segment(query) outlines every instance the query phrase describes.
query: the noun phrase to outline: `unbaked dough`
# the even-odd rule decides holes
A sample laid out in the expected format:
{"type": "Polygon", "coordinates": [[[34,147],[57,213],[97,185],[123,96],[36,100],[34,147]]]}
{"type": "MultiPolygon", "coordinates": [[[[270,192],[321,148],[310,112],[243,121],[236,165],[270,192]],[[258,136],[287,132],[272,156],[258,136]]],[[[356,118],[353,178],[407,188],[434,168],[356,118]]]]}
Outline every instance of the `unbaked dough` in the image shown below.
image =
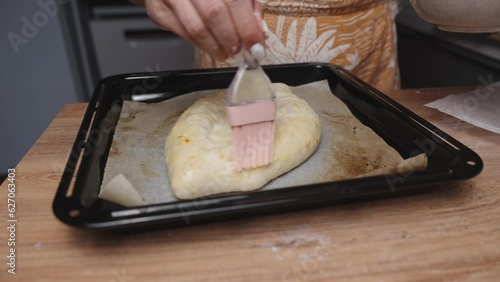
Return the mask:
{"type": "Polygon", "coordinates": [[[289,171],[303,162],[316,150],[320,141],[321,132],[320,119],[308,103],[293,94],[288,86],[284,84],[273,84],[277,99],[277,111],[275,123],[275,145],[273,162],[268,166],[237,172],[233,170],[231,129],[227,119],[224,99],[226,94],[225,90],[202,98],[196,102],[183,113],[167,136],[165,146],[165,157],[172,189],[177,198],[184,199],[192,199],[221,193],[247,191],[259,189],[271,180],[289,171]]]}

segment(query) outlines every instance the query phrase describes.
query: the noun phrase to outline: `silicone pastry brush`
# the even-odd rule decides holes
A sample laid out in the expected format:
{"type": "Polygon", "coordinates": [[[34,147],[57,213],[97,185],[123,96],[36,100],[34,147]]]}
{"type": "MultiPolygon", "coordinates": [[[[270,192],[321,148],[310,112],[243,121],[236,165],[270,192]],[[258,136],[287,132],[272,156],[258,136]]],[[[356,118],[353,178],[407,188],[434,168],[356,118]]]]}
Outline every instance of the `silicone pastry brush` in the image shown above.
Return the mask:
{"type": "Polygon", "coordinates": [[[274,122],[276,114],[276,96],[271,86],[271,82],[260,65],[254,54],[265,51],[261,44],[255,44],[250,50],[243,50],[242,55],[243,59],[235,76],[228,90],[226,98],[226,105],[229,121],[232,128],[234,170],[239,171],[267,165],[271,163],[273,158],[274,144],[274,122]]]}

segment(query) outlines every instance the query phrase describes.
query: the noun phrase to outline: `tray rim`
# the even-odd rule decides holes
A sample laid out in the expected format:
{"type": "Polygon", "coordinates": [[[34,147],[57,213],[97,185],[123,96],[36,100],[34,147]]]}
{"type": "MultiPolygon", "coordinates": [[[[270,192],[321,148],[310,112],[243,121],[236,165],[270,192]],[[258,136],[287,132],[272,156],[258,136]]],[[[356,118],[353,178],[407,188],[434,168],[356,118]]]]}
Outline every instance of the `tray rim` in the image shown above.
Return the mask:
{"type": "MultiPolygon", "coordinates": [[[[72,197],[65,197],[78,162],[88,130],[95,126],[94,115],[101,97],[100,92],[104,85],[113,83],[118,80],[129,78],[139,79],[147,77],[152,78],[151,73],[131,73],[110,76],[102,79],[97,84],[86,111],[69,157],[53,202],[53,212],[59,220],[71,226],[92,229],[108,229],[131,228],[168,222],[165,226],[188,225],[195,222],[231,218],[230,211],[234,216],[259,214],[263,212],[256,210],[256,206],[264,207],[263,213],[276,212],[329,203],[342,202],[361,199],[358,195],[353,197],[352,186],[348,189],[342,189],[342,185],[351,185],[363,190],[377,182],[380,186],[380,180],[388,175],[351,179],[346,180],[291,187],[269,191],[255,191],[232,195],[226,195],[198,200],[183,201],[132,208],[124,208],[114,211],[107,211],[105,215],[86,211],[75,216],[69,216],[68,211],[83,209],[73,191],[72,197]],[[312,195],[303,189],[312,190],[325,197],[321,199],[309,199],[312,195]],[[237,206],[225,206],[220,204],[238,200],[241,204],[237,206]],[[199,205],[203,200],[204,209],[193,208],[193,204],[199,205]],[[297,203],[298,197],[302,197],[303,203],[297,203]],[[172,210],[176,211],[177,217],[172,217],[172,210]]],[[[323,63],[300,63],[294,64],[264,66],[264,70],[299,67],[310,67],[325,68],[342,75],[352,83],[363,89],[386,105],[390,105],[395,110],[407,114],[406,122],[412,123],[438,136],[443,135],[448,143],[452,144],[460,149],[460,155],[475,162],[475,166],[465,174],[453,175],[453,171],[417,172],[405,179],[406,184],[397,190],[377,189],[371,188],[371,193],[364,196],[377,198],[401,194],[408,192],[415,192],[415,188],[446,182],[462,180],[474,177],[482,171],[483,163],[480,157],[472,150],[416,114],[412,112],[391,98],[361,80],[340,66],[323,63]],[[430,175],[442,180],[428,184],[422,177],[430,175]],[[456,176],[452,180],[449,176],[456,176]]],[[[171,71],[163,71],[155,74],[159,76],[194,75],[236,72],[236,68],[171,71]]]]}

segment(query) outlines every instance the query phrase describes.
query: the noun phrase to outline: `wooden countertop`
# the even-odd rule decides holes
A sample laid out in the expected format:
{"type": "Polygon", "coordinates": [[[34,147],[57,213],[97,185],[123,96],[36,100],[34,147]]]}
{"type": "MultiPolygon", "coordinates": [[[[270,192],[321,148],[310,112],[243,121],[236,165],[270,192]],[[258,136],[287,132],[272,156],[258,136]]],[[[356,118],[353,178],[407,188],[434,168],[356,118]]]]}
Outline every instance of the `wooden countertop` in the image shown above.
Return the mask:
{"type": "Polygon", "coordinates": [[[106,233],[71,228],[58,221],[52,213],[52,201],[87,104],[66,105],[16,168],[16,275],[7,273],[8,238],[9,234],[7,219],[7,181],[0,188],[0,219],[4,222],[0,232],[0,281],[102,281],[111,282],[134,281],[398,281],[499,281],[500,270],[500,135],[483,130],[422,105],[450,93],[458,93],[464,90],[460,88],[394,91],[390,96],[473,149],[483,158],[485,168],[479,176],[471,180],[453,184],[439,185],[434,191],[416,195],[322,208],[201,225],[171,229],[128,234],[106,233]]]}

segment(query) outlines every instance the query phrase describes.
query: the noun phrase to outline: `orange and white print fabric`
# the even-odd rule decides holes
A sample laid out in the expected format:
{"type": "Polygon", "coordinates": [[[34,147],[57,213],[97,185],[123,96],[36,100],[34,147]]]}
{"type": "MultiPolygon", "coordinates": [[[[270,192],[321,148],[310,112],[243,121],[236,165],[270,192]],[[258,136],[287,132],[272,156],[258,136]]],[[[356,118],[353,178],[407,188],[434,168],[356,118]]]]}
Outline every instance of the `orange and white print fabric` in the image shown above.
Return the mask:
{"type": "MultiPolygon", "coordinates": [[[[396,0],[261,0],[264,8],[264,18],[270,30],[269,37],[266,41],[267,47],[266,58],[260,63],[264,64],[279,64],[309,62],[326,62],[343,66],[362,79],[380,90],[399,88],[399,77],[397,60],[396,37],[396,31],[394,21],[398,8],[396,0]]],[[[197,49],[195,66],[199,68],[209,68],[234,66],[235,63],[217,61],[204,52],[197,49]]]]}

